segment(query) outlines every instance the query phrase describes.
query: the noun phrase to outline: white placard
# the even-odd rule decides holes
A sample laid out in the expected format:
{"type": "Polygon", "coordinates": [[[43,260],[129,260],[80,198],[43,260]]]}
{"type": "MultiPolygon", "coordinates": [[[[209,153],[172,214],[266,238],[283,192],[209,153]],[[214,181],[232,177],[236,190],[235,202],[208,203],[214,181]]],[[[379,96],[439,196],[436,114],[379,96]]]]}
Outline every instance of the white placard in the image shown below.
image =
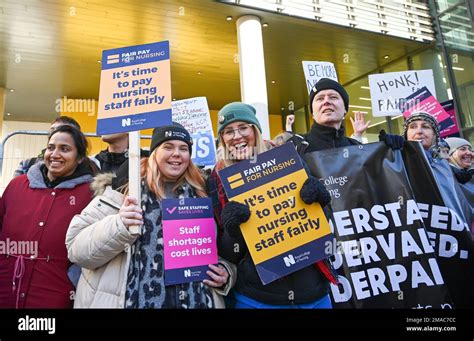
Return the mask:
{"type": "Polygon", "coordinates": [[[203,166],[214,166],[216,154],[213,130],[208,106],[206,97],[194,97],[196,98],[191,98],[172,102],[172,115],[173,121],[178,122],[186,128],[193,138],[192,159],[195,164],[203,166]]]}
{"type": "Polygon", "coordinates": [[[369,75],[369,82],[372,105],[372,114],[374,117],[387,116],[394,116],[402,114],[398,107],[399,101],[404,99],[422,87],[426,86],[432,94],[436,97],[434,79],[432,70],[415,70],[411,71],[395,72],[388,73],[369,75]]]}
{"type": "Polygon", "coordinates": [[[336,70],[334,64],[330,62],[318,61],[302,61],[308,93],[309,94],[313,86],[322,78],[329,78],[338,81],[336,70]]]}

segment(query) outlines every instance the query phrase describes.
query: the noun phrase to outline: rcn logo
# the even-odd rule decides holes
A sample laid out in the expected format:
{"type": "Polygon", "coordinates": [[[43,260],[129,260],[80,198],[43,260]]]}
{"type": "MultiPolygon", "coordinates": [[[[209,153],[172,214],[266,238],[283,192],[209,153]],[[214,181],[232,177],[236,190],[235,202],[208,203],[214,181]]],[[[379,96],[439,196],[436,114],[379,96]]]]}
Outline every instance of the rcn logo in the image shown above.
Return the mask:
{"type": "Polygon", "coordinates": [[[291,254],[283,258],[284,262],[286,267],[290,267],[296,263],[295,258],[294,260],[293,254],[292,256],[291,254]]]}
{"type": "Polygon", "coordinates": [[[125,118],[127,119],[122,119],[122,127],[131,126],[131,118],[125,118]]]}
{"type": "Polygon", "coordinates": [[[184,270],[184,276],[185,278],[190,277],[191,277],[191,270],[187,269],[188,270],[184,270]]]}

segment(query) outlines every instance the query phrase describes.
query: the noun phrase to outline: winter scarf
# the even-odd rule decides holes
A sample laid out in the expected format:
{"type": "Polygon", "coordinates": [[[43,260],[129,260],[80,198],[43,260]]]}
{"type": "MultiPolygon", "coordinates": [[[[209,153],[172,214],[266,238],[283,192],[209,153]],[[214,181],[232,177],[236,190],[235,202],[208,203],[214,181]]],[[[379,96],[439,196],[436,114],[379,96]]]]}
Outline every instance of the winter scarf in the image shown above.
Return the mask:
{"type": "MultiPolygon", "coordinates": [[[[161,200],[157,199],[155,195],[143,181],[142,183],[141,196],[141,206],[143,210],[144,218],[143,232],[133,246],[127,282],[125,308],[156,308],[201,309],[214,308],[211,289],[201,282],[195,282],[168,286],[164,286],[164,263],[162,217],[161,200]]],[[[184,183],[177,191],[178,197],[183,198],[197,197],[190,184],[184,183]]]]}

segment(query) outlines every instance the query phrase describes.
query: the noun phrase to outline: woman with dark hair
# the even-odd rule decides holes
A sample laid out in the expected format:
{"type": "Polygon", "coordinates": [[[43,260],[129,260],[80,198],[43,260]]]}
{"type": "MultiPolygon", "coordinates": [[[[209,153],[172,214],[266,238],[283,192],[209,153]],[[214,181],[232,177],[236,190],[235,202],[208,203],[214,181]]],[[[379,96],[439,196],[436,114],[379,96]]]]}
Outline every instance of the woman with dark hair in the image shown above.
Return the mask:
{"type": "Polygon", "coordinates": [[[89,185],[95,173],[94,166],[87,157],[87,140],[81,132],[73,127],[64,125],[59,127],[50,134],[43,161],[32,166],[27,174],[14,178],[5,189],[0,206],[0,240],[8,246],[6,254],[0,254],[0,308],[71,308],[74,296],[74,287],[68,278],[67,272],[70,265],[64,241],[69,223],[74,215],[80,213],[93,197],[89,185]]]}

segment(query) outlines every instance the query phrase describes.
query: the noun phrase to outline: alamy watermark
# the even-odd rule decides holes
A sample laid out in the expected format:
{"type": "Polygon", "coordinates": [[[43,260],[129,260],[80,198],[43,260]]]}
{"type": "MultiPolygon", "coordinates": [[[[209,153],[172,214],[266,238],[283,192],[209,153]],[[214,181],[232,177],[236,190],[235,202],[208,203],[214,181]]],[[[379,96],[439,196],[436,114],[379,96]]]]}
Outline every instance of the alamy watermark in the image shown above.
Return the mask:
{"type": "Polygon", "coordinates": [[[49,334],[55,334],[56,329],[55,326],[55,318],[51,318],[31,317],[27,314],[26,316],[18,319],[18,331],[45,331],[49,334]]]}
{"type": "Polygon", "coordinates": [[[62,114],[73,113],[86,113],[90,116],[95,116],[96,112],[96,99],[70,99],[65,96],[55,100],[55,111],[62,114]]]}
{"type": "Polygon", "coordinates": [[[18,241],[14,240],[11,240],[7,237],[6,240],[0,240],[0,254],[9,255],[23,255],[30,256],[34,258],[38,257],[38,241],[26,241],[22,240],[18,241]]]}

